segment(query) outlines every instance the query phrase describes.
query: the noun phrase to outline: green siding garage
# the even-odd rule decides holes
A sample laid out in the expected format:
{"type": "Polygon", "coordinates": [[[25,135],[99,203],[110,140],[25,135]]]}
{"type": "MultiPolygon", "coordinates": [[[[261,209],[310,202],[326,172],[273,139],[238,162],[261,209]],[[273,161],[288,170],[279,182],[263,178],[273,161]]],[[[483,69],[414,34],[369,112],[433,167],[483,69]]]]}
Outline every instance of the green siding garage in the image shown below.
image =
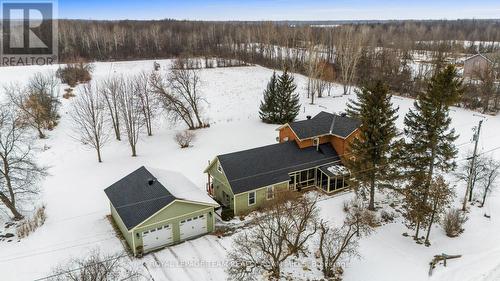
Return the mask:
{"type": "Polygon", "coordinates": [[[106,189],[105,192],[110,201],[111,214],[135,256],[145,253],[206,234],[213,231],[215,223],[214,209],[218,204],[186,178],[177,172],[148,168],[143,166],[120,180],[106,189]]]}

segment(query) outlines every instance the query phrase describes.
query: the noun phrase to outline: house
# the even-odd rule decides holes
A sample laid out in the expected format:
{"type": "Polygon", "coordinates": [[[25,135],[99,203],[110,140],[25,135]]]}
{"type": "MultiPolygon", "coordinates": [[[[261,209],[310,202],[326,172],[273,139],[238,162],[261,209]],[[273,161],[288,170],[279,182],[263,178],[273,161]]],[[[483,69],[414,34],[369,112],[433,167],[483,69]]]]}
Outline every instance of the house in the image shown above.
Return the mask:
{"type": "Polygon", "coordinates": [[[213,231],[215,223],[214,208],[219,207],[217,203],[185,177],[179,173],[170,171],[151,168],[142,166],[104,190],[110,202],[111,215],[134,255],[140,255],[154,250],[208,233],[213,231]]]}
{"type": "Polygon", "coordinates": [[[486,71],[490,67],[491,67],[500,60],[500,53],[486,53],[484,54],[477,54],[470,57],[464,60],[464,64],[463,77],[470,79],[478,79],[480,75],[486,71]]]}
{"type": "Polygon", "coordinates": [[[273,199],[278,192],[290,190],[301,190],[309,188],[317,188],[327,193],[338,191],[347,187],[348,170],[342,165],[343,157],[353,139],[359,135],[360,121],[349,117],[322,112],[310,119],[284,124],[278,128],[279,134],[277,139],[279,143],[237,152],[219,155],[213,160],[205,170],[208,175],[207,192],[217,201],[226,208],[231,208],[236,215],[245,214],[261,206],[267,201],[273,199]]]}

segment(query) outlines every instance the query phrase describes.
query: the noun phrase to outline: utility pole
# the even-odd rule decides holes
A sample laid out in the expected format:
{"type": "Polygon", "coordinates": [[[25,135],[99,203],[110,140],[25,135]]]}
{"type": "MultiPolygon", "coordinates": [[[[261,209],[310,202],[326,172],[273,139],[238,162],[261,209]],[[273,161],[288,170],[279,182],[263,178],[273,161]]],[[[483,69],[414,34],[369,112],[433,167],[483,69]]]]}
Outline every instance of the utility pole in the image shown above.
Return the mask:
{"type": "Polygon", "coordinates": [[[483,121],[484,120],[480,120],[478,126],[474,128],[473,142],[474,141],[475,141],[474,152],[473,150],[473,155],[470,159],[471,159],[471,163],[470,168],[469,175],[466,192],[464,197],[463,206],[462,210],[465,211],[466,209],[467,200],[468,196],[470,202],[472,198],[472,194],[474,183],[475,165],[475,163],[477,155],[477,149],[479,140],[480,132],[483,121]]]}

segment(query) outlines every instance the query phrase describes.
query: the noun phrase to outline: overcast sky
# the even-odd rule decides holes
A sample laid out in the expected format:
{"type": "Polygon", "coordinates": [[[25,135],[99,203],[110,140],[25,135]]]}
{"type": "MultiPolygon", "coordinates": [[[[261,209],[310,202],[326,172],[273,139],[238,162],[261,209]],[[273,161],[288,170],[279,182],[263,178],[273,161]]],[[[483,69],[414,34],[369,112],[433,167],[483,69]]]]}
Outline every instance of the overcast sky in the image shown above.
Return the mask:
{"type": "Polygon", "coordinates": [[[58,0],[59,18],[96,19],[162,19],[166,18],[200,20],[328,20],[407,19],[420,19],[495,18],[500,18],[500,0],[493,1],[487,0],[474,1],[454,0],[423,0],[405,1],[383,0],[374,1],[370,0],[329,0],[311,0],[307,1],[289,0],[243,0],[239,1],[219,0],[179,0],[175,1],[167,0],[90,0],[84,1],[58,0]]]}

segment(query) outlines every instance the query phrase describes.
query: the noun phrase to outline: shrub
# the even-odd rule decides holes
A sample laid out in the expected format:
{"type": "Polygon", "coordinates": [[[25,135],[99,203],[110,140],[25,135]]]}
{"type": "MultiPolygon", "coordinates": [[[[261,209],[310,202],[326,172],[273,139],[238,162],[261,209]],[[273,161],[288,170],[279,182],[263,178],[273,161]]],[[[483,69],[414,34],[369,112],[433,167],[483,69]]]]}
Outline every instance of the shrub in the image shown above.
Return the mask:
{"type": "Polygon", "coordinates": [[[66,88],[64,89],[65,93],[63,94],[63,98],[68,99],[72,97],[75,97],[75,94],[73,92],[73,88],[66,88]]]}
{"type": "Polygon", "coordinates": [[[228,209],[223,209],[221,213],[221,216],[222,220],[227,221],[229,221],[233,219],[234,217],[234,213],[232,209],[226,208],[228,209]]]}
{"type": "Polygon", "coordinates": [[[344,201],[343,204],[343,211],[346,213],[348,213],[350,209],[350,202],[348,201],[344,201]]]}
{"type": "Polygon", "coordinates": [[[174,138],[177,143],[181,148],[185,148],[189,147],[190,143],[194,140],[195,136],[195,134],[191,131],[189,131],[185,130],[187,131],[179,132],[177,133],[174,138]]]}
{"type": "Polygon", "coordinates": [[[93,67],[92,65],[83,62],[74,63],[68,64],[64,67],[58,69],[56,73],[57,77],[64,83],[68,84],[71,87],[75,87],[79,83],[85,83],[91,80],[91,74],[93,67]]]}
{"type": "Polygon", "coordinates": [[[457,209],[450,209],[445,215],[442,221],[442,227],[444,228],[445,232],[448,237],[456,237],[460,235],[464,230],[463,228],[463,224],[467,221],[467,218],[464,213],[457,209]]]}
{"type": "Polygon", "coordinates": [[[389,212],[384,210],[382,210],[380,214],[381,220],[386,223],[393,222],[395,218],[395,217],[394,213],[389,212]]]}
{"type": "Polygon", "coordinates": [[[43,204],[41,207],[37,209],[33,217],[29,219],[25,219],[25,220],[21,222],[19,226],[17,226],[16,230],[18,238],[22,238],[26,237],[31,233],[35,231],[38,227],[42,226],[45,222],[47,217],[45,211],[45,207],[43,204]]]}

